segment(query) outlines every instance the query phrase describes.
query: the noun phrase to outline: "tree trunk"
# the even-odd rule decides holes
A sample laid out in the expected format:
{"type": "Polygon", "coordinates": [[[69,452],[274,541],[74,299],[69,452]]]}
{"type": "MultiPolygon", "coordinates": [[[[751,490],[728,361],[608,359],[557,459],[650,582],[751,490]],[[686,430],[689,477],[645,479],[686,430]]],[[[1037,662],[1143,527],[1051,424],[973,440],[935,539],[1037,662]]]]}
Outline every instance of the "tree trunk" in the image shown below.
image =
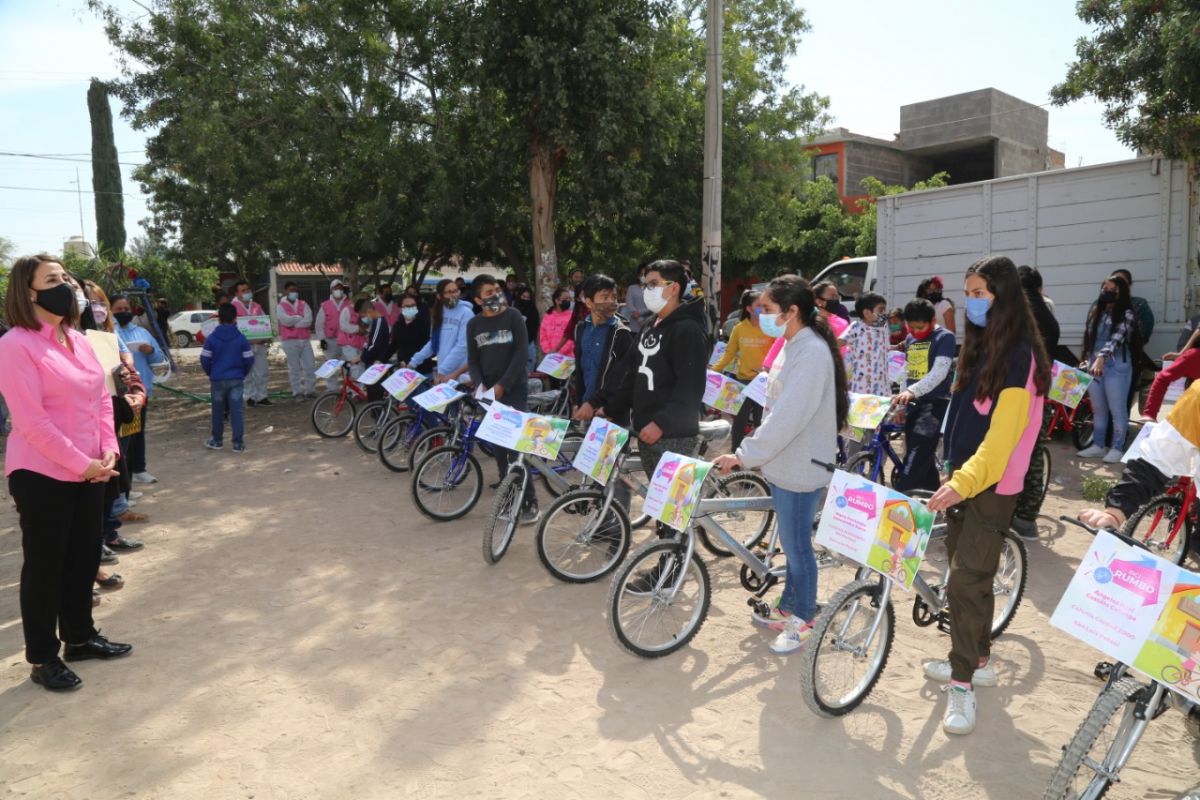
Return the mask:
{"type": "Polygon", "coordinates": [[[357,294],[359,285],[360,261],[357,259],[345,259],[341,261],[344,271],[343,279],[347,286],[349,296],[353,297],[357,294]]]}
{"type": "Polygon", "coordinates": [[[534,259],[534,291],[537,304],[543,312],[550,307],[554,291],[559,285],[558,263],[555,239],[554,214],[558,174],[564,154],[562,148],[552,148],[544,143],[535,141],[531,147],[530,178],[533,253],[534,259]]]}

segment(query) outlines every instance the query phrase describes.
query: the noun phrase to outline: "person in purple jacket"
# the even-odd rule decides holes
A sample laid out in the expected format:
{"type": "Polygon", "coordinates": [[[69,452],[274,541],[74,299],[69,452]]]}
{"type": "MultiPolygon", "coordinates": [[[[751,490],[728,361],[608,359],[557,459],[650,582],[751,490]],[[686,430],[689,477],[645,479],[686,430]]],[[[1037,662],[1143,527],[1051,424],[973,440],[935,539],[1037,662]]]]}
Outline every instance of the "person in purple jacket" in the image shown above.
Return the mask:
{"type": "Polygon", "coordinates": [[[200,359],[202,367],[210,379],[212,403],[212,434],[205,447],[216,450],[223,449],[224,419],[227,407],[231,423],[234,453],[244,452],[243,390],[245,378],[253,368],[255,356],[248,341],[236,326],[237,310],[229,304],[218,307],[219,324],[210,336],[206,338],[200,359]]]}

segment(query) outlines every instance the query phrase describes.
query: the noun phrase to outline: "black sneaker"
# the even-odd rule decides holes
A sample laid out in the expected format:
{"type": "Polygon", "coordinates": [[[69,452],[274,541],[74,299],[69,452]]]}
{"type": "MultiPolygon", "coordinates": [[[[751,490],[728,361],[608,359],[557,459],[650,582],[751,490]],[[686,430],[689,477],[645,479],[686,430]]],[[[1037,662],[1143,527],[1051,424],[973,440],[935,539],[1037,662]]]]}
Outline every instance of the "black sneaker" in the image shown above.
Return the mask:
{"type": "Polygon", "coordinates": [[[113,551],[106,546],[102,544],[101,551],[101,556],[100,563],[109,565],[119,563],[119,559],[113,551]]]}
{"type": "Polygon", "coordinates": [[[1011,524],[1011,528],[1022,538],[1028,540],[1037,540],[1039,533],[1036,521],[1027,520],[1017,517],[1013,517],[1011,524]]]}
{"type": "Polygon", "coordinates": [[[268,399],[264,399],[256,402],[258,406],[269,406],[274,404],[268,399]]]}
{"type": "Polygon", "coordinates": [[[246,402],[247,407],[254,407],[257,405],[257,401],[256,401],[252,399],[247,399],[246,402]]]}
{"type": "Polygon", "coordinates": [[[538,523],[540,519],[540,511],[537,503],[529,503],[524,505],[520,513],[519,521],[522,526],[530,526],[538,523]]]}

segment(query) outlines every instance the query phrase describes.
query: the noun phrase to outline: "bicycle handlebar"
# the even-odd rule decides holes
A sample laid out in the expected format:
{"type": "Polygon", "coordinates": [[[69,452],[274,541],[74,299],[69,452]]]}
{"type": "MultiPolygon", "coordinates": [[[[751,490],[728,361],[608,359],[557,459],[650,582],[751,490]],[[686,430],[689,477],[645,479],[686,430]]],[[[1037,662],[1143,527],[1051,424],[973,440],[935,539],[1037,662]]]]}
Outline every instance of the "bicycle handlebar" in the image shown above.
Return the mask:
{"type": "Polygon", "coordinates": [[[828,472],[832,473],[837,469],[836,465],[831,463],[822,461],[818,459],[811,459],[811,462],[816,465],[824,468],[828,472]]]}
{"type": "Polygon", "coordinates": [[[1102,530],[1105,532],[1115,536],[1128,545],[1142,549],[1149,552],[1149,548],[1144,543],[1117,530],[1112,528],[1098,528],[1091,526],[1076,518],[1065,515],[1060,515],[1058,519],[1063,522],[1066,522],[1077,526],[1089,532],[1094,536],[1102,530]]]}

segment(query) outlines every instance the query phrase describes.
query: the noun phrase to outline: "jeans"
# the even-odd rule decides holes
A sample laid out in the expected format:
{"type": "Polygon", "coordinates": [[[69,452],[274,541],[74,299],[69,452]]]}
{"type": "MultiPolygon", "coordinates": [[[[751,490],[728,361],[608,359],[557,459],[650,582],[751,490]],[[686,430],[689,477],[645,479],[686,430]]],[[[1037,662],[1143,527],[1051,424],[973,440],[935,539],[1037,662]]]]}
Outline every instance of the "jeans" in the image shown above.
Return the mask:
{"type": "Polygon", "coordinates": [[[225,411],[228,406],[232,430],[233,445],[244,445],[243,397],[244,383],[241,379],[211,380],[212,412],[212,439],[220,444],[223,440],[225,411]]]}
{"type": "Polygon", "coordinates": [[[1129,423],[1129,389],[1132,381],[1133,369],[1130,361],[1111,358],[1105,362],[1103,375],[1093,380],[1088,390],[1094,412],[1094,445],[1120,450],[1124,449],[1129,423]],[[1111,418],[1111,442],[1105,442],[1111,418]]]}
{"type": "Polygon", "coordinates": [[[943,420],[949,403],[947,398],[929,400],[921,399],[910,407],[905,422],[905,443],[906,451],[903,474],[896,476],[895,489],[903,493],[908,493],[915,489],[937,490],[940,485],[937,450],[943,420]]]}
{"type": "Polygon", "coordinates": [[[530,341],[527,346],[528,350],[528,372],[532,373],[538,364],[538,346],[536,342],[530,341]]]}
{"type": "Polygon", "coordinates": [[[793,614],[810,623],[816,615],[817,566],[812,546],[813,527],[815,516],[820,507],[825,490],[819,489],[809,492],[795,492],[771,485],[771,494],[777,517],[776,524],[781,546],[786,556],[786,574],[784,587],[779,605],[780,609],[793,614]]]}
{"type": "Polygon", "coordinates": [[[127,455],[130,472],[134,474],[145,472],[147,468],[146,463],[146,425],[147,409],[144,405],[140,410],[141,420],[141,431],[128,437],[128,451],[127,455]]]}

